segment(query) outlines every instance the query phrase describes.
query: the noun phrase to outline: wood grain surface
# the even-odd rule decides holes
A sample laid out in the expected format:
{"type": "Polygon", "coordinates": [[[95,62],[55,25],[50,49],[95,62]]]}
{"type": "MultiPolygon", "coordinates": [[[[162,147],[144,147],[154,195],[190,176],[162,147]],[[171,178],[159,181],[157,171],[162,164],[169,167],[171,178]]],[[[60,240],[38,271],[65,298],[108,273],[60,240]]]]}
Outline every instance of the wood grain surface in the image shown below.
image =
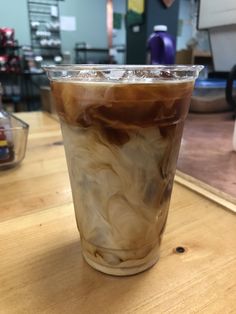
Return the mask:
{"type": "Polygon", "coordinates": [[[236,204],[236,153],[233,149],[232,143],[234,126],[233,112],[224,112],[226,113],[204,114],[189,114],[185,124],[183,138],[177,167],[181,172],[198,180],[211,187],[211,191],[218,195],[220,190],[227,197],[236,204]]]}
{"type": "Polygon", "coordinates": [[[64,154],[58,122],[44,113],[26,113],[19,116],[30,124],[30,133],[26,158],[18,168],[0,173],[0,314],[25,313],[79,313],[83,314],[144,313],[207,313],[236,313],[236,218],[234,214],[223,207],[175,182],[167,226],[162,245],[160,260],[153,268],[139,275],[121,278],[105,275],[94,270],[82,260],[79,235],[76,227],[64,154]],[[180,246],[185,249],[185,253],[176,253],[175,248],[180,246]]]}

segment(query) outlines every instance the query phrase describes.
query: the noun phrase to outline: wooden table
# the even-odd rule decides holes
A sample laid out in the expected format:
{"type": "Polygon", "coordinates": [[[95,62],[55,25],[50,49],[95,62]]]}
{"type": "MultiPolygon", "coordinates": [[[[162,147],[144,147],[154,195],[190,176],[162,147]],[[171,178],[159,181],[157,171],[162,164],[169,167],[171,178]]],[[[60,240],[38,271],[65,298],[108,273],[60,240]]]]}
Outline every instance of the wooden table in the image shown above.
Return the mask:
{"type": "Polygon", "coordinates": [[[234,126],[233,112],[227,112],[223,113],[199,114],[189,114],[185,124],[183,138],[177,167],[181,172],[180,176],[184,178],[188,175],[188,182],[193,181],[198,188],[204,187],[205,191],[202,192],[205,193],[211,194],[216,197],[220,196],[221,198],[220,202],[224,201],[224,205],[233,210],[232,205],[233,203],[236,213],[236,153],[233,149],[232,141],[234,126]],[[225,202],[230,201],[228,205],[225,202]]]}
{"type": "Polygon", "coordinates": [[[84,314],[149,313],[236,313],[236,218],[234,213],[175,182],[167,228],[163,241],[160,260],[153,268],[139,275],[121,278],[105,275],[90,268],[82,259],[79,238],[75,222],[63,147],[61,143],[61,135],[57,121],[48,115],[41,113],[24,113],[18,115],[30,124],[30,131],[26,158],[20,167],[0,173],[0,313],[79,313],[84,314]],[[179,246],[186,248],[184,253],[176,253],[175,248],[179,246]]]}

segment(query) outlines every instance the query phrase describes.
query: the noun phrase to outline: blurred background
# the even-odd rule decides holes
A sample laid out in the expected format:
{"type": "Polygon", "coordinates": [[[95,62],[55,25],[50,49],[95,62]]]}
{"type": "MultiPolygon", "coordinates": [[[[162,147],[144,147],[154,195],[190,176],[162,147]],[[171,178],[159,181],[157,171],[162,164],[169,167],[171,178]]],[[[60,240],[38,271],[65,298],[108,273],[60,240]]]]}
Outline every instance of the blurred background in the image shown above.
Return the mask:
{"type": "MultiPolygon", "coordinates": [[[[231,68],[236,60],[231,60],[225,69],[221,62],[211,49],[216,47],[211,39],[211,29],[218,30],[220,25],[231,24],[228,17],[224,15],[224,20],[219,22],[215,21],[215,16],[211,15],[211,9],[222,6],[221,1],[187,0],[85,0],[22,0],[18,1],[10,0],[0,0],[0,80],[3,90],[2,96],[4,107],[9,111],[28,111],[45,109],[50,111],[52,101],[48,82],[41,68],[42,64],[66,64],[70,63],[85,64],[89,63],[110,64],[146,64],[153,63],[200,64],[206,65],[201,74],[200,80],[210,80],[199,85],[199,97],[209,92],[209,87],[206,91],[206,84],[210,84],[211,91],[215,88],[223,93],[228,75],[231,68]]],[[[220,110],[230,109],[226,103],[221,104],[220,110]]],[[[228,0],[230,6],[235,6],[234,2],[228,0]]],[[[220,43],[220,53],[222,48],[222,43],[220,43]]],[[[235,33],[234,27],[231,32],[235,33]]]]}

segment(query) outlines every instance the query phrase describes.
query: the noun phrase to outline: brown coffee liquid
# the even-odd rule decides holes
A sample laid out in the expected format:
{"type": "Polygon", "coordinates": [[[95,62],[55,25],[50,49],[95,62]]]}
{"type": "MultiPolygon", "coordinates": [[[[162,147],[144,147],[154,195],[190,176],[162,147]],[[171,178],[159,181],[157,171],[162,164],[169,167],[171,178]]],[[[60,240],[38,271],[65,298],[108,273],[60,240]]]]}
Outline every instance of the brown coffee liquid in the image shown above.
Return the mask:
{"type": "Polygon", "coordinates": [[[110,143],[121,145],[125,143],[129,140],[129,131],[134,132],[141,128],[147,128],[153,126],[159,126],[164,136],[166,126],[175,124],[184,119],[188,111],[193,85],[193,81],[175,82],[170,81],[166,82],[150,83],[113,83],[91,82],[93,83],[70,81],[65,82],[55,81],[52,84],[52,89],[56,102],[56,108],[59,115],[66,123],[87,128],[92,126],[99,127],[100,131],[106,136],[110,143]]]}
{"type": "Polygon", "coordinates": [[[193,81],[178,82],[166,81],[155,83],[118,83],[66,81],[53,81],[52,86],[57,111],[60,117],[71,184],[76,217],[80,235],[83,254],[88,263],[95,268],[110,274],[121,275],[133,274],[145,270],[154,264],[159,257],[160,245],[166,223],[171,193],[184,122],[187,113],[193,86],[193,81]]]}

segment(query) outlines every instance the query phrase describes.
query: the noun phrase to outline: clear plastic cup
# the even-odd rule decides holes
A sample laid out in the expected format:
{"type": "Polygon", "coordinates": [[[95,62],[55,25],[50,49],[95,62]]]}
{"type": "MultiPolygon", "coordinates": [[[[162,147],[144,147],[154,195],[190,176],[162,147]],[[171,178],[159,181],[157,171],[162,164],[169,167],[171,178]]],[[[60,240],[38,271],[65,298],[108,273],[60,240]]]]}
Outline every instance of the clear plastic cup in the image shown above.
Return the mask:
{"type": "Polygon", "coordinates": [[[167,219],[173,182],[184,122],[188,111],[194,82],[203,66],[134,66],[102,65],[69,65],[67,66],[50,66],[45,68],[49,77],[58,115],[60,119],[72,191],[76,218],[81,240],[82,252],[85,259],[92,267],[104,273],[121,276],[135,274],[148,269],[156,263],[160,254],[160,246],[167,219]]]}

